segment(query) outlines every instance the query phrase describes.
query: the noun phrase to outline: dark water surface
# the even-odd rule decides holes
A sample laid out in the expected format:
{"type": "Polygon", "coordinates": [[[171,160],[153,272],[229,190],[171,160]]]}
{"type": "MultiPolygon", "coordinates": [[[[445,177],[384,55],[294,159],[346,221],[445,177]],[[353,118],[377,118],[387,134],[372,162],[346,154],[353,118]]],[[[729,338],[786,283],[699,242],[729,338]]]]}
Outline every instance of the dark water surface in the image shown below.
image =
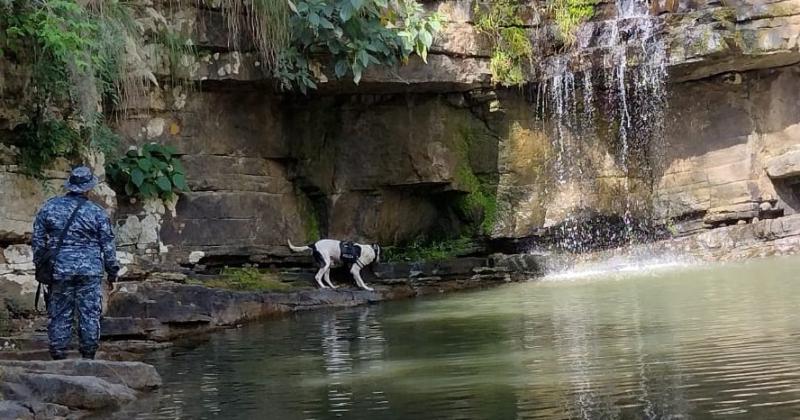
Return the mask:
{"type": "Polygon", "coordinates": [[[581,276],[561,275],[542,282],[509,285],[497,289],[333,311],[308,313],[218,333],[199,347],[156,352],[147,361],[156,365],[166,382],[163,391],[151,400],[153,412],[135,417],[143,419],[202,418],[255,419],[346,419],[685,418],[800,418],[800,258],[781,258],[731,265],[650,269],[581,276]]]}

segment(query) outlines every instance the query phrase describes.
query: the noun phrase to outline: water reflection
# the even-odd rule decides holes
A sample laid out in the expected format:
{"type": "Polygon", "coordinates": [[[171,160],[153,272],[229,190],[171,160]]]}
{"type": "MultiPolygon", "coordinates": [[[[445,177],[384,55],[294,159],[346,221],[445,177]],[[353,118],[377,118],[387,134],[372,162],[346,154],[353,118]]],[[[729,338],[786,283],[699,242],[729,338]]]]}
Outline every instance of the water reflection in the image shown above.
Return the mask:
{"type": "Polygon", "coordinates": [[[712,418],[737,416],[744,418],[797,418],[800,414],[800,334],[796,304],[800,283],[796,280],[800,259],[792,258],[739,265],[614,276],[612,280],[575,280],[513,285],[499,289],[368,307],[310,313],[220,333],[199,347],[158,353],[150,361],[157,365],[167,384],[151,413],[137,413],[135,418],[272,418],[279,419],[382,418],[489,419],[567,418],[584,419],[609,418],[712,418]]]}

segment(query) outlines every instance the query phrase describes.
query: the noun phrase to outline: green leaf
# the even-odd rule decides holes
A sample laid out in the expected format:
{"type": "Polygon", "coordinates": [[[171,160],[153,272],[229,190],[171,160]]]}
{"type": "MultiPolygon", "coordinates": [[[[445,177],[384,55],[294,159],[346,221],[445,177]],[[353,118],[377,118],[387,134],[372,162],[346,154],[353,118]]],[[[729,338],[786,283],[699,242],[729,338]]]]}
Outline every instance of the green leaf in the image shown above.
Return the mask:
{"type": "Polygon", "coordinates": [[[144,174],[140,169],[136,168],[131,171],[131,181],[136,187],[140,187],[141,188],[144,181],[144,174]]]}
{"type": "Polygon", "coordinates": [[[173,146],[169,145],[166,145],[161,148],[162,153],[169,158],[177,153],[177,149],[173,146]]]}
{"type": "Polygon", "coordinates": [[[172,183],[171,183],[170,179],[165,176],[159,176],[156,180],[156,184],[160,190],[164,192],[171,191],[172,187],[172,183]]]}
{"type": "Polygon", "coordinates": [[[315,28],[319,26],[320,24],[320,18],[318,14],[311,12],[313,13],[309,13],[308,18],[309,23],[315,28]]]}
{"type": "Polygon", "coordinates": [[[433,38],[431,34],[428,31],[424,30],[420,30],[418,34],[419,38],[426,47],[430,47],[432,44],[433,38]]]}
{"type": "Polygon", "coordinates": [[[135,187],[129,182],[127,183],[126,183],[124,187],[125,193],[129,197],[134,195],[135,187]]]}
{"type": "Polygon", "coordinates": [[[184,191],[188,190],[188,185],[187,187],[185,176],[182,174],[177,173],[179,174],[173,174],[172,178],[172,182],[175,186],[177,188],[180,190],[184,191]]]}
{"type": "Polygon", "coordinates": [[[350,0],[350,3],[356,11],[360,9],[363,5],[364,4],[364,0],[350,0]]]}
{"type": "Polygon", "coordinates": [[[361,62],[362,66],[366,68],[369,64],[369,58],[370,56],[366,50],[360,50],[358,53],[358,57],[361,62]]]}
{"type": "Polygon", "coordinates": [[[344,3],[341,8],[339,13],[341,18],[342,22],[348,22],[354,14],[356,12],[350,3],[344,3]]]}
{"type": "Polygon", "coordinates": [[[321,18],[320,22],[320,26],[326,29],[334,30],[334,26],[332,22],[325,18],[321,18]]]}
{"type": "Polygon", "coordinates": [[[335,73],[337,78],[341,78],[347,74],[349,66],[346,60],[342,59],[341,59],[336,62],[335,67],[335,73]]]}
{"type": "Polygon", "coordinates": [[[155,143],[148,143],[142,147],[142,151],[146,153],[149,153],[158,152],[161,147],[159,144],[155,143]]]}
{"type": "Polygon", "coordinates": [[[143,171],[146,172],[150,171],[153,165],[152,166],[152,161],[149,159],[139,159],[137,162],[138,167],[143,171]]]}
{"type": "Polygon", "coordinates": [[[153,198],[157,197],[157,189],[152,183],[148,182],[141,185],[140,190],[140,194],[145,198],[153,198]]]}

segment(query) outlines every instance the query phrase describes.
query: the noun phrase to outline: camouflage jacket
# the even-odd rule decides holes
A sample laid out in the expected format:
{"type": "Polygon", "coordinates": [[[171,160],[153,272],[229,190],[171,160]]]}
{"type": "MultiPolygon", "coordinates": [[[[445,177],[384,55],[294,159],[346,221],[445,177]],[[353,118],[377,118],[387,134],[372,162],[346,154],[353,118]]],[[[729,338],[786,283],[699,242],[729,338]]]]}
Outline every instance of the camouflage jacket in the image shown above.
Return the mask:
{"type": "MultiPolygon", "coordinates": [[[[104,271],[111,277],[115,277],[120,269],[116,256],[114,235],[109,218],[104,209],[92,202],[87,202],[78,212],[64,239],[62,248],[55,259],[54,276],[56,280],[64,280],[76,275],[91,276],[102,276],[104,271]]],[[[34,263],[38,264],[43,251],[48,247],[52,249],[56,248],[60,233],[73,211],[80,202],[78,194],[69,194],[51,199],[39,210],[34,223],[32,242],[34,257],[34,263]]]]}

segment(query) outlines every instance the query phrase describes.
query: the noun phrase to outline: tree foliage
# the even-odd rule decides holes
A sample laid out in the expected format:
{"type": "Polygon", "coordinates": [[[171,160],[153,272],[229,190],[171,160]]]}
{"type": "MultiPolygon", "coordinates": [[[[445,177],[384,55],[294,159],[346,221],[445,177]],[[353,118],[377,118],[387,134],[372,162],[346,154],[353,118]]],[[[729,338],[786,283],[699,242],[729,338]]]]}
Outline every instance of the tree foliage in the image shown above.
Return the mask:
{"type": "Polygon", "coordinates": [[[316,88],[318,82],[327,78],[324,71],[326,62],[332,67],[334,76],[340,78],[351,76],[353,81],[358,85],[365,70],[372,65],[392,65],[406,60],[413,54],[418,54],[425,62],[435,35],[441,28],[441,17],[435,13],[426,15],[421,5],[413,0],[301,0],[288,3],[292,13],[290,20],[291,40],[288,48],[280,54],[275,73],[285,89],[297,88],[304,92],[308,89],[316,88]]]}

